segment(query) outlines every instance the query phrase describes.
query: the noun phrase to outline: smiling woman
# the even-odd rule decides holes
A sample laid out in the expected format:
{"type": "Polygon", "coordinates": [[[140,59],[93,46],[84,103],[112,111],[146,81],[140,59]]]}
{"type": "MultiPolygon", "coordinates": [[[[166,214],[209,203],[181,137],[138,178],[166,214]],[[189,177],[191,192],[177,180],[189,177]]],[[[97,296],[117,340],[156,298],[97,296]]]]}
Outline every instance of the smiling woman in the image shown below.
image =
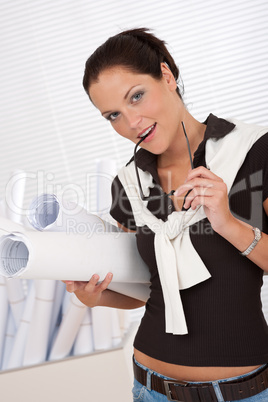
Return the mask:
{"type": "MultiPolygon", "coordinates": [[[[134,400],[145,401],[163,401],[172,400],[198,402],[233,401],[242,399],[249,402],[261,401],[268,397],[268,328],[263,315],[260,299],[263,271],[268,271],[268,219],[266,215],[268,199],[268,128],[250,125],[232,119],[227,121],[210,114],[204,123],[196,120],[186,108],[177,84],[179,72],[163,41],[142,28],[123,32],[110,38],[91,55],[86,64],[83,85],[92,102],[117,133],[141,148],[124,168],[120,170],[112,185],[113,204],[110,212],[124,230],[135,230],[139,252],[149,268],[151,276],[151,293],[146,305],[146,310],[134,342],[134,363],[135,385],[133,390],[134,400]],[[258,171],[262,173],[262,204],[252,202],[252,182],[258,171]],[[229,197],[242,182],[251,183],[251,187],[234,199],[229,197]]],[[[100,285],[94,275],[87,283],[76,283],[76,296],[90,307],[100,305],[121,308],[140,307],[140,301],[106,290],[112,279],[109,273],[100,285]]],[[[73,283],[68,283],[66,288],[73,289],[73,283]]]]}

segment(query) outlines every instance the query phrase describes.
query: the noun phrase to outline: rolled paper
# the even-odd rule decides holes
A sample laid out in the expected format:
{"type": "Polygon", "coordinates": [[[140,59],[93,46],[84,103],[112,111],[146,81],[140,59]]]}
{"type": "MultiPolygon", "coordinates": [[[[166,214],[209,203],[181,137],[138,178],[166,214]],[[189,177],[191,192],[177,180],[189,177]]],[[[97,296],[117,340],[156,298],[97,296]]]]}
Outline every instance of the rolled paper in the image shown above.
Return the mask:
{"type": "Polygon", "coordinates": [[[58,330],[59,323],[61,319],[61,308],[64,296],[66,292],[64,283],[60,281],[56,281],[55,298],[53,305],[53,309],[51,319],[49,337],[49,343],[48,350],[52,349],[51,348],[52,342],[58,330]]]}
{"type": "Polygon", "coordinates": [[[64,315],[54,342],[52,346],[49,357],[49,361],[61,359],[67,357],[70,353],[72,349],[75,339],[80,328],[81,323],[85,317],[87,307],[78,300],[74,293],[72,294],[70,300],[68,308],[64,315]]]}
{"type": "Polygon", "coordinates": [[[75,341],[73,349],[73,355],[78,356],[76,355],[88,354],[94,351],[93,334],[92,329],[92,325],[91,308],[87,307],[83,321],[82,321],[76,338],[75,341]]]}
{"type": "Polygon", "coordinates": [[[113,347],[113,336],[112,311],[113,309],[97,306],[92,309],[93,337],[95,350],[97,351],[109,349],[113,347]]]}
{"type": "Polygon", "coordinates": [[[121,283],[112,281],[108,288],[111,290],[121,294],[146,302],[148,299],[150,295],[150,284],[148,283],[121,283]]]}
{"type": "Polygon", "coordinates": [[[26,298],[25,296],[23,284],[21,279],[17,278],[14,278],[10,279],[6,279],[6,284],[8,299],[14,319],[16,328],[18,328],[23,314],[25,303],[26,298]]]}
{"type": "Polygon", "coordinates": [[[122,336],[122,337],[128,332],[131,322],[131,311],[129,310],[117,309],[118,313],[120,328],[122,336]]]}
{"type": "Polygon", "coordinates": [[[62,298],[62,302],[60,308],[59,315],[53,332],[51,332],[50,340],[48,350],[48,356],[50,355],[52,348],[58,335],[59,330],[66,312],[67,312],[68,309],[71,301],[72,294],[68,292],[64,289],[64,293],[62,298]]]}
{"type": "Polygon", "coordinates": [[[13,172],[6,186],[6,216],[11,220],[15,222],[20,223],[22,219],[23,213],[23,203],[24,195],[26,180],[26,172],[19,170],[13,172]]]}
{"type": "Polygon", "coordinates": [[[17,331],[14,337],[14,341],[10,355],[5,369],[11,369],[19,367],[23,364],[23,359],[25,347],[27,341],[27,337],[30,325],[32,319],[32,315],[34,306],[35,294],[35,287],[32,282],[28,290],[28,293],[22,318],[21,318],[19,326],[17,331]]]}
{"type": "Polygon", "coordinates": [[[101,233],[106,231],[104,222],[99,216],[90,213],[80,206],[70,201],[64,200],[60,200],[55,194],[42,194],[34,199],[29,207],[28,218],[31,225],[36,229],[42,231],[56,231],[58,232],[88,234],[95,232],[101,233]]]}
{"type": "MultiPolygon", "coordinates": [[[[33,227],[39,230],[60,231],[69,232],[71,227],[76,228],[76,232],[81,232],[81,225],[83,225],[83,232],[88,231],[109,232],[122,232],[119,228],[108,222],[101,220],[104,227],[97,223],[95,215],[90,214],[82,208],[76,213],[72,212],[78,207],[73,203],[62,200],[61,202],[54,194],[43,194],[34,199],[29,209],[28,218],[33,227]],[[90,222],[90,226],[87,228],[85,227],[90,222]]],[[[112,177],[116,174],[116,162],[113,160],[99,160],[97,164],[97,175],[98,179],[97,186],[97,192],[99,213],[108,208],[111,201],[111,191],[110,189],[112,177]]],[[[125,286],[125,284],[118,284],[113,282],[109,288],[123,294],[142,300],[146,301],[149,295],[149,291],[146,285],[125,286]]]]}
{"type": "Polygon", "coordinates": [[[113,347],[117,347],[122,341],[122,337],[119,318],[118,311],[117,309],[109,309],[111,316],[111,323],[112,329],[111,327],[112,339],[112,343],[113,347]]]}
{"type": "Polygon", "coordinates": [[[5,278],[1,276],[0,277],[0,369],[2,365],[4,347],[5,335],[6,335],[7,323],[9,308],[5,278]]]}
{"type": "Polygon", "coordinates": [[[68,234],[61,232],[48,232],[28,231],[24,233],[12,233],[9,235],[5,235],[0,238],[0,274],[6,277],[17,277],[29,279],[45,279],[66,280],[87,281],[95,273],[99,275],[101,281],[109,271],[113,272],[113,282],[139,283],[149,283],[149,273],[148,269],[138,253],[136,246],[136,241],[134,233],[93,233],[89,236],[74,234],[68,234]]]}
{"type": "Polygon", "coordinates": [[[55,294],[56,282],[52,280],[34,280],[35,290],[35,299],[31,322],[29,328],[28,335],[23,358],[23,366],[38,364],[43,362],[46,360],[50,333],[50,326],[55,294]]]}
{"type": "Polygon", "coordinates": [[[2,362],[2,370],[6,370],[8,365],[8,362],[10,357],[14,342],[16,331],[16,327],[14,318],[10,308],[9,307],[9,312],[8,316],[6,334],[5,333],[4,350],[2,362]]]}

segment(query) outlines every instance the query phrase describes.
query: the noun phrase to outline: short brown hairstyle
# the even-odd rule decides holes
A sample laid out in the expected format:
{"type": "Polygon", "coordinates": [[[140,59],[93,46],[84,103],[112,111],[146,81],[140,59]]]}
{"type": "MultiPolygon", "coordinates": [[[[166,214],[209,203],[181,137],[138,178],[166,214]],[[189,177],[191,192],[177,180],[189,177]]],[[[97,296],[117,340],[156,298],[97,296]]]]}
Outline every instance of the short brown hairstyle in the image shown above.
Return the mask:
{"type": "MultiPolygon", "coordinates": [[[[155,36],[146,28],[139,28],[124,31],[110,38],[95,50],[95,51],[88,59],[85,66],[85,70],[83,80],[83,87],[89,96],[89,89],[91,84],[97,81],[100,73],[105,70],[117,66],[121,66],[133,72],[141,74],[146,74],[150,75],[156,79],[162,79],[161,63],[166,63],[173,74],[176,81],[179,79],[179,70],[175,63],[173,58],[166,47],[166,43],[155,36]]],[[[180,98],[183,98],[178,87],[177,92],[180,98]]]]}

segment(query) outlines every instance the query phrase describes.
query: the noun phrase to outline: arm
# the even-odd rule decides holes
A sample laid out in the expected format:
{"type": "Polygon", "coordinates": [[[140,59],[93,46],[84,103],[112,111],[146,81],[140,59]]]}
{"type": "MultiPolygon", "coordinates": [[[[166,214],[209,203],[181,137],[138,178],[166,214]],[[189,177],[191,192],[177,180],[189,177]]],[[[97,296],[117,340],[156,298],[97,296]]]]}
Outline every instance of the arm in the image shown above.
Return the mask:
{"type": "MultiPolygon", "coordinates": [[[[89,307],[102,306],[110,307],[122,309],[133,309],[141,307],[145,305],[144,302],[115,292],[108,289],[107,288],[111,282],[113,277],[112,273],[108,273],[103,281],[99,283],[99,276],[95,273],[88,282],[76,281],[63,281],[66,285],[66,290],[69,292],[74,292],[79,300],[84,304],[89,307]]],[[[126,232],[132,232],[119,224],[117,225],[126,232]]]]}
{"type": "MultiPolygon", "coordinates": [[[[186,191],[192,190],[186,198],[185,204],[185,208],[189,208],[196,209],[198,205],[203,205],[206,214],[214,230],[228,241],[241,252],[247,249],[255,237],[251,226],[233,216],[229,208],[227,188],[223,180],[204,167],[200,167],[190,171],[188,175],[185,183],[176,190],[175,196],[180,196],[186,191]]],[[[265,271],[268,272],[268,236],[262,232],[262,237],[252,252],[248,256],[243,258],[248,258],[265,271]]],[[[268,216],[268,198],[263,204],[265,212],[268,216]]]]}

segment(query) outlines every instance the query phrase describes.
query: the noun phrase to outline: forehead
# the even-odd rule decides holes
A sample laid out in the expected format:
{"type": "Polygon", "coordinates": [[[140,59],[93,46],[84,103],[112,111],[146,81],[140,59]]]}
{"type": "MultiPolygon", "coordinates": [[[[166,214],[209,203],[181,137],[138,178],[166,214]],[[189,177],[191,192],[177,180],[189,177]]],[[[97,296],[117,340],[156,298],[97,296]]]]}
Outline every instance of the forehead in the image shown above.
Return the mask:
{"type": "Polygon", "coordinates": [[[89,91],[90,96],[94,104],[100,109],[102,103],[106,100],[107,102],[111,97],[113,100],[117,99],[123,99],[130,88],[140,85],[147,84],[147,85],[151,84],[156,80],[148,74],[141,74],[133,72],[125,68],[121,67],[115,67],[107,69],[100,73],[97,81],[91,84],[89,91]]]}

